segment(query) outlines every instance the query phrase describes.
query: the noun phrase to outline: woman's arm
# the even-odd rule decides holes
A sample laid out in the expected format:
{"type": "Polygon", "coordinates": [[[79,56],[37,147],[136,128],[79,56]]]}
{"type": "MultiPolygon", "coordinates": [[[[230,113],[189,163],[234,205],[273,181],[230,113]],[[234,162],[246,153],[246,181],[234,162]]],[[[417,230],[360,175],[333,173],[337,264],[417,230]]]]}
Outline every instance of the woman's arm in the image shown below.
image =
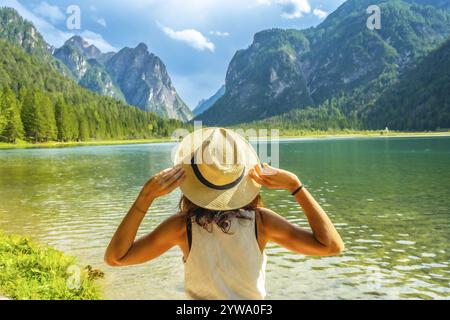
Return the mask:
{"type": "MultiPolygon", "coordinates": [[[[288,249],[301,254],[316,256],[327,256],[339,254],[344,250],[344,245],[342,239],[329,218],[325,212],[304,186],[295,196],[295,198],[304,211],[313,232],[310,232],[292,224],[279,215],[268,209],[261,209],[262,232],[265,237],[264,241],[272,241],[288,249]]],[[[272,189],[286,189],[292,193],[298,189],[302,184],[296,175],[286,171],[273,168],[265,164],[264,167],[264,173],[258,166],[250,172],[251,177],[258,183],[272,189]]]]}
{"type": "Polygon", "coordinates": [[[167,169],[152,177],[145,185],[137,198],[115,233],[105,253],[105,261],[108,265],[115,266],[122,266],[143,263],[157,257],[178,243],[184,231],[183,226],[184,222],[181,216],[174,216],[169,218],[148,235],[143,237],[135,242],[136,235],[142,221],[154,200],[175,190],[183,181],[185,177],[184,170],[180,167],[167,169]]]}

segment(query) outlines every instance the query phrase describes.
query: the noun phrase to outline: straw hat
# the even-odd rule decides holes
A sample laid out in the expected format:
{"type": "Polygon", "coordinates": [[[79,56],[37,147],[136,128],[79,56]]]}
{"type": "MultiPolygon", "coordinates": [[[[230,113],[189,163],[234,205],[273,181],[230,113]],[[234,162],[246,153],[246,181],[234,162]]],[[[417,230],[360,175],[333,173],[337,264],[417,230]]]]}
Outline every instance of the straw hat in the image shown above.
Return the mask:
{"type": "Polygon", "coordinates": [[[180,187],[184,195],[195,204],[203,208],[220,211],[240,209],[253,201],[260,191],[260,185],[253,181],[248,175],[249,170],[260,162],[254,149],[246,139],[230,130],[222,128],[205,128],[194,132],[183,139],[173,157],[175,165],[182,165],[186,173],[186,178],[180,187]]]}

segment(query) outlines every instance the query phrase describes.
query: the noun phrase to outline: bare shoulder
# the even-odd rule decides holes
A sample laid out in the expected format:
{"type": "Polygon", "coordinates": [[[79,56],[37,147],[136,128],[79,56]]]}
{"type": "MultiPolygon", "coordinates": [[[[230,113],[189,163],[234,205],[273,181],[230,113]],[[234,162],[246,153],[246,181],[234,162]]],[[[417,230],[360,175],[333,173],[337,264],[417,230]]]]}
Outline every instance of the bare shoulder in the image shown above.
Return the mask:
{"type": "Polygon", "coordinates": [[[258,225],[258,234],[261,235],[258,239],[260,247],[264,248],[267,242],[273,240],[274,235],[285,232],[283,231],[288,228],[289,222],[277,213],[272,210],[267,208],[261,207],[256,210],[256,217],[258,225]]]}
{"type": "Polygon", "coordinates": [[[185,233],[186,225],[186,215],[181,213],[177,213],[172,215],[167,218],[159,225],[157,229],[159,229],[165,232],[168,232],[181,236],[185,233]]]}
{"type": "Polygon", "coordinates": [[[293,226],[288,220],[274,211],[267,208],[258,208],[260,224],[262,228],[262,231],[268,235],[281,232],[284,232],[291,229],[293,226]]]}
{"type": "Polygon", "coordinates": [[[277,213],[272,210],[267,208],[262,207],[257,209],[258,214],[262,224],[266,224],[279,219],[285,219],[277,213]]]}
{"type": "Polygon", "coordinates": [[[163,221],[151,232],[147,235],[150,239],[154,238],[166,243],[171,243],[177,245],[181,243],[186,236],[186,231],[185,216],[178,213],[172,215],[168,217],[163,221]]]}
{"type": "Polygon", "coordinates": [[[185,228],[186,224],[187,215],[184,213],[179,212],[179,213],[174,214],[169,217],[168,217],[166,221],[172,225],[173,227],[180,228],[185,228]]]}

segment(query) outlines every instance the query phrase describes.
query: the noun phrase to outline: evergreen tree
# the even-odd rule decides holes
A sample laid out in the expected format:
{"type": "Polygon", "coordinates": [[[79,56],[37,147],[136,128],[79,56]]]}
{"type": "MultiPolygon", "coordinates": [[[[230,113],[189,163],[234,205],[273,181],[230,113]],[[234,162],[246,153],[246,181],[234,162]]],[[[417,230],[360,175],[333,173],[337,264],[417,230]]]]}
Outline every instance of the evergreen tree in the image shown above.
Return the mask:
{"type": "Polygon", "coordinates": [[[0,108],[5,119],[4,122],[3,129],[0,133],[0,140],[10,143],[16,143],[17,139],[23,138],[24,131],[20,114],[20,106],[18,101],[13,91],[7,87],[5,87],[2,93],[1,106],[0,108]]]}
{"type": "Polygon", "coordinates": [[[78,134],[75,129],[73,124],[75,120],[75,118],[71,108],[64,102],[63,98],[59,97],[55,105],[55,114],[57,130],[57,140],[61,142],[65,142],[70,141],[76,138],[78,134]]]}
{"type": "Polygon", "coordinates": [[[89,140],[89,126],[87,120],[83,118],[84,119],[79,119],[79,131],[78,140],[81,141],[85,141],[89,140]]]}
{"type": "Polygon", "coordinates": [[[39,122],[41,117],[39,111],[35,102],[35,93],[31,90],[27,90],[24,94],[22,105],[21,116],[24,128],[25,135],[25,139],[35,143],[40,142],[40,137],[39,122]]]}
{"type": "MultiPolygon", "coordinates": [[[[9,87],[19,102],[17,106],[22,120],[25,140],[35,143],[50,141],[67,141],[97,139],[126,139],[159,137],[164,136],[176,129],[182,127],[189,128],[191,127],[175,120],[166,120],[153,113],[143,111],[110,98],[97,95],[81,88],[75,83],[56,72],[52,67],[27,54],[20,49],[0,40],[0,88],[9,87]]],[[[0,109],[0,134],[6,125],[6,108],[0,109]]],[[[21,128],[15,120],[13,128],[21,128]]],[[[0,95],[3,96],[2,89],[0,95]]],[[[17,133],[21,131],[13,130],[17,133]]]]}
{"type": "Polygon", "coordinates": [[[35,92],[35,104],[37,109],[38,129],[38,142],[43,142],[56,140],[57,136],[56,122],[55,117],[54,106],[52,100],[45,94],[41,92],[35,92]]]}
{"type": "Polygon", "coordinates": [[[6,118],[5,111],[3,109],[3,93],[4,92],[0,91],[0,133],[2,132],[6,125],[6,118]]]}

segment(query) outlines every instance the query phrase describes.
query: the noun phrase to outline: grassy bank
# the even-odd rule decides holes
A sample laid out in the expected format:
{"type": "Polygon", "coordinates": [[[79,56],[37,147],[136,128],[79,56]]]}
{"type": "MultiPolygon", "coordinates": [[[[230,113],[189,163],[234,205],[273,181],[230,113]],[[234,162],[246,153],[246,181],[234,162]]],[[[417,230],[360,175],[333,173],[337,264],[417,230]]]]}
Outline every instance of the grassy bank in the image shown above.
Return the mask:
{"type": "Polygon", "coordinates": [[[326,131],[308,132],[304,134],[296,132],[293,133],[285,132],[281,134],[280,138],[284,139],[307,138],[318,138],[341,137],[401,137],[422,137],[431,136],[429,137],[438,136],[450,136],[450,131],[434,132],[411,132],[391,131],[387,132],[383,131],[353,131],[350,130],[346,131],[326,131]]]}
{"type": "MultiPolygon", "coordinates": [[[[286,131],[280,130],[280,138],[284,139],[307,138],[318,138],[341,137],[403,137],[426,136],[450,136],[450,131],[436,132],[405,132],[391,131],[387,132],[383,131],[355,131],[351,130],[337,131],[332,130],[328,131],[304,131],[300,130],[296,131],[286,131]]],[[[85,141],[81,142],[50,142],[34,144],[23,141],[19,141],[15,144],[3,143],[0,142],[0,149],[17,149],[40,148],[57,148],[85,146],[96,146],[119,145],[140,144],[144,144],[168,142],[172,142],[171,138],[155,138],[153,139],[127,140],[85,141]]]]}
{"type": "Polygon", "coordinates": [[[47,246],[42,246],[32,241],[28,238],[19,236],[10,236],[0,233],[0,294],[8,297],[12,299],[23,300],[27,299],[38,300],[95,300],[101,298],[100,289],[94,278],[89,277],[85,271],[78,268],[76,264],[75,258],[67,256],[63,253],[47,246]],[[70,285],[78,282],[71,280],[75,274],[72,270],[80,270],[80,277],[79,286],[75,285],[78,288],[70,289],[70,285]]]}
{"type": "Polygon", "coordinates": [[[167,142],[171,142],[171,138],[155,138],[153,139],[125,140],[106,140],[90,141],[74,142],[76,141],[68,142],[53,142],[55,141],[34,144],[23,141],[19,141],[15,144],[5,143],[0,143],[0,149],[18,149],[41,148],[57,148],[85,146],[100,146],[113,145],[136,144],[158,143],[167,142]]]}

